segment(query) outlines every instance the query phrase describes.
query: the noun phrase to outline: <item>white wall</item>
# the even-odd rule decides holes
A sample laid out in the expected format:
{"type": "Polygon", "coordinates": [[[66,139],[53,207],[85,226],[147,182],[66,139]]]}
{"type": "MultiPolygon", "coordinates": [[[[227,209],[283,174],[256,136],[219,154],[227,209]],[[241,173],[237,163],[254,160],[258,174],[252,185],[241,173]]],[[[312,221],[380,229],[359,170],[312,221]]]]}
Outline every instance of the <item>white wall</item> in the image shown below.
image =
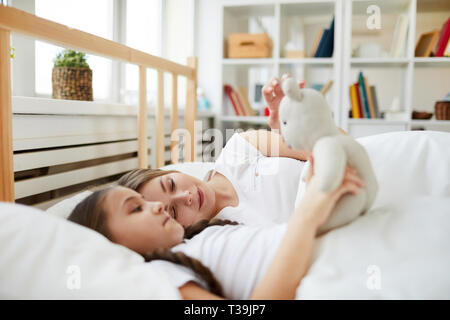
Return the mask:
{"type": "Polygon", "coordinates": [[[221,103],[220,72],[220,56],[219,51],[221,38],[220,40],[220,0],[197,0],[196,7],[197,16],[196,23],[196,41],[195,52],[198,58],[199,63],[198,70],[198,87],[202,88],[206,96],[210,101],[214,112],[219,112],[221,103]]]}
{"type": "MultiPolygon", "coordinates": [[[[35,66],[34,55],[28,53],[35,51],[35,41],[25,36],[13,33],[11,44],[15,49],[15,56],[12,62],[12,95],[17,96],[35,96],[35,66]]],[[[12,6],[24,11],[34,14],[35,10],[35,0],[15,0],[10,2],[12,6]]]]}

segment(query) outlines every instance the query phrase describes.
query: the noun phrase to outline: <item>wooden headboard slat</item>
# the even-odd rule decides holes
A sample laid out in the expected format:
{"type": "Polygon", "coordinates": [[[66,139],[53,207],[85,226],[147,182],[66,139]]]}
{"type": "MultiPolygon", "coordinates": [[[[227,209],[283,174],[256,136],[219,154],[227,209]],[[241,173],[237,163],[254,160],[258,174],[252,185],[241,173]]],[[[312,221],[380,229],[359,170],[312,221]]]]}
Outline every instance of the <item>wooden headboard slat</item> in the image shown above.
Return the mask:
{"type": "MultiPolygon", "coordinates": [[[[14,202],[14,185],[12,119],[11,84],[10,55],[10,31],[22,34],[57,45],[82,51],[92,54],[137,65],[140,71],[139,85],[138,134],[138,167],[147,167],[148,162],[147,155],[148,145],[147,136],[148,118],[147,114],[146,77],[147,68],[158,70],[158,79],[163,79],[163,72],[168,72],[175,76],[187,76],[187,96],[185,116],[185,132],[189,139],[186,144],[184,160],[189,161],[196,161],[197,147],[194,141],[196,133],[194,124],[197,118],[196,95],[197,60],[194,56],[188,58],[187,65],[183,65],[133,49],[122,44],[106,39],[50,21],[11,7],[0,5],[0,141],[1,145],[0,156],[0,201],[14,202]]],[[[164,143],[164,131],[162,130],[154,135],[156,142],[156,154],[157,164],[163,165],[165,156],[164,143]]],[[[156,116],[156,128],[164,128],[164,121],[163,94],[162,81],[158,81],[159,100],[156,116]]],[[[171,133],[177,128],[171,128],[171,133]]]]}

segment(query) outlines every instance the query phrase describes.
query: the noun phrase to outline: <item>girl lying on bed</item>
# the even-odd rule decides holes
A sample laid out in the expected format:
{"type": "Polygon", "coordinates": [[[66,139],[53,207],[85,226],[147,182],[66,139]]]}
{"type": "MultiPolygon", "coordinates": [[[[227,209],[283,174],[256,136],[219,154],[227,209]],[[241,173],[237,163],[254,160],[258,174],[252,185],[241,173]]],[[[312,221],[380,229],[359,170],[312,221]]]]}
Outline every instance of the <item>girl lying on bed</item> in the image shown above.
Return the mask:
{"type": "MultiPolygon", "coordinates": [[[[295,199],[300,177],[304,164],[310,152],[292,150],[283,142],[281,135],[274,131],[260,130],[234,134],[228,141],[214,165],[214,169],[205,177],[204,181],[183,173],[175,171],[165,171],[156,169],[136,169],[125,175],[119,180],[119,184],[130,188],[142,194],[147,201],[162,201],[165,209],[179,222],[184,226],[188,226],[202,219],[210,219],[214,218],[227,219],[250,225],[264,225],[287,222],[294,209],[295,199]]],[[[270,83],[263,88],[263,94],[271,111],[268,123],[273,129],[279,129],[278,108],[283,95],[280,82],[277,78],[273,78],[270,83]]],[[[303,81],[300,86],[305,86],[303,81]]]]}
{"type": "Polygon", "coordinates": [[[343,182],[338,189],[330,193],[324,193],[319,190],[312,170],[306,180],[307,186],[306,192],[300,203],[291,216],[288,224],[273,224],[269,226],[223,225],[229,221],[215,220],[209,222],[205,220],[185,229],[165,210],[162,202],[149,202],[140,194],[133,190],[120,186],[113,187],[95,192],[77,205],[68,219],[99,232],[113,242],[120,244],[144,256],[145,260],[166,272],[184,299],[212,299],[217,298],[246,299],[295,299],[296,289],[309,267],[316,231],[326,220],[340,197],[346,193],[357,194],[363,183],[354,170],[347,168],[343,182]]]}

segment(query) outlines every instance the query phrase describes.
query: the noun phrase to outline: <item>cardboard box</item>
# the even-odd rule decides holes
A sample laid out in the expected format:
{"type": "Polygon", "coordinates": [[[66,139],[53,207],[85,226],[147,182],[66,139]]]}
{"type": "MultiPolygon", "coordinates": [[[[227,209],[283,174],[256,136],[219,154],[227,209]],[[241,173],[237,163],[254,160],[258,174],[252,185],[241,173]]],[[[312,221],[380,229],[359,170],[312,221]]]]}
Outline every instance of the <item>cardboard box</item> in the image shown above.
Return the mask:
{"type": "Polygon", "coordinates": [[[272,42],[268,35],[264,33],[260,34],[238,33],[230,34],[227,39],[227,58],[268,58],[272,56],[272,42]]]}

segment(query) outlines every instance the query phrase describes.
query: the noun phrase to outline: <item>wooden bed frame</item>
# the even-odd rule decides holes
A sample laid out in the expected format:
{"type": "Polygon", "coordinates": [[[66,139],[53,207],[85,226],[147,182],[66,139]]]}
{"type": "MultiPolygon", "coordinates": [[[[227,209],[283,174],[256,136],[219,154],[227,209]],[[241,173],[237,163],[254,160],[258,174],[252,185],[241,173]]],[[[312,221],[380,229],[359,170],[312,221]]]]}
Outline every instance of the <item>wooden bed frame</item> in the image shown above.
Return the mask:
{"type": "MultiPolygon", "coordinates": [[[[155,134],[156,168],[164,166],[164,90],[163,81],[164,71],[172,74],[172,102],[170,115],[171,133],[177,129],[178,111],[177,90],[178,76],[183,76],[187,78],[187,88],[185,116],[185,136],[184,161],[196,161],[195,129],[194,124],[197,117],[196,95],[197,79],[197,59],[193,56],[188,58],[187,65],[183,65],[133,49],[124,45],[44,19],[17,9],[0,5],[0,151],[0,201],[14,202],[14,179],[12,121],[12,108],[10,48],[10,32],[18,33],[64,47],[71,48],[92,54],[137,65],[139,69],[139,83],[138,124],[138,168],[148,168],[147,119],[147,98],[146,94],[147,81],[146,72],[148,68],[156,70],[158,82],[157,89],[157,105],[155,115],[155,134]]],[[[175,147],[175,143],[171,141],[171,149],[175,147]]]]}

